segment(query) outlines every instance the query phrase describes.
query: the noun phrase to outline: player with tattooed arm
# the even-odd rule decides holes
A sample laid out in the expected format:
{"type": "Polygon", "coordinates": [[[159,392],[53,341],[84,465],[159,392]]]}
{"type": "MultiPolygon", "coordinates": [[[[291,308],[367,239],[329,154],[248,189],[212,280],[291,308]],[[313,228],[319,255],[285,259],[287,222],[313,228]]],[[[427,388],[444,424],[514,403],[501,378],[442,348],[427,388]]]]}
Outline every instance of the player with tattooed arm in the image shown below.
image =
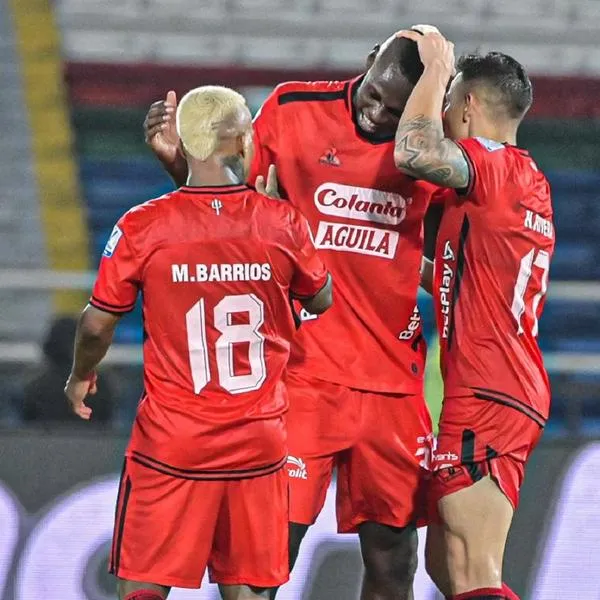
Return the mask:
{"type": "Polygon", "coordinates": [[[517,596],[501,581],[505,543],[523,480],[525,464],[542,433],[550,408],[550,387],[537,340],[538,327],[548,283],[548,274],[555,241],[549,184],[529,154],[516,146],[517,130],[532,101],[532,86],[522,66],[513,58],[499,52],[461,57],[445,101],[444,128],[441,117],[447,86],[455,71],[453,45],[436,32],[421,37],[407,30],[399,35],[417,42],[424,71],[405,108],[396,133],[395,163],[402,173],[456,190],[446,201],[437,239],[434,265],[423,274],[432,290],[440,339],[444,395],[431,491],[432,510],[436,521],[428,530],[427,570],[448,599],[513,599],[517,596]]]}

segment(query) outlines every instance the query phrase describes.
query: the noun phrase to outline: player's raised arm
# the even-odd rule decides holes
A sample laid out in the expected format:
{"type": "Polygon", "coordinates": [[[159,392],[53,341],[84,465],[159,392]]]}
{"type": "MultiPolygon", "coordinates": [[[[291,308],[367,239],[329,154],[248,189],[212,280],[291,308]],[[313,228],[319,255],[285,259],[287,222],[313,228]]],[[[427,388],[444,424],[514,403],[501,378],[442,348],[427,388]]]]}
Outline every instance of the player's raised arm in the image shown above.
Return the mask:
{"type": "Polygon", "coordinates": [[[174,91],[169,91],[165,99],[153,103],[146,116],[144,123],[145,140],[161,163],[177,185],[181,186],[186,183],[188,172],[187,162],[180,149],[180,142],[176,127],[176,118],[177,99],[174,91]]]}
{"type": "Polygon", "coordinates": [[[460,148],[452,140],[445,138],[442,121],[443,102],[448,83],[454,72],[454,45],[437,32],[430,32],[423,35],[413,31],[402,31],[398,35],[415,41],[418,45],[420,57],[424,66],[424,70],[405,107],[397,129],[394,157],[397,168],[408,175],[445,187],[466,188],[469,184],[469,165],[460,148]]]}

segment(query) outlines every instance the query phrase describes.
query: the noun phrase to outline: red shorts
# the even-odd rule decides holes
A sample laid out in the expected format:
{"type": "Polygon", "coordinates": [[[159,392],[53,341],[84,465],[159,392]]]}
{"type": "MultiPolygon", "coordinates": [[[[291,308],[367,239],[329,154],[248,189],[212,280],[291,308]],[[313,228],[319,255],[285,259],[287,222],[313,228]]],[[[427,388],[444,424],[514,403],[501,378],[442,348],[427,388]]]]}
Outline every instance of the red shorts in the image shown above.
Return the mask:
{"type": "Polygon", "coordinates": [[[288,418],[288,473],[290,477],[290,522],[304,524],[313,524],[323,506],[334,468],[337,467],[337,519],[339,533],[356,532],[359,525],[367,520],[402,528],[420,519],[425,501],[424,483],[432,448],[433,435],[430,415],[422,396],[370,393],[290,373],[287,380],[290,403],[288,418]]]}
{"type": "Polygon", "coordinates": [[[123,579],[186,588],[199,588],[207,566],[211,582],[229,585],[244,584],[267,588],[279,586],[288,580],[288,483],[285,469],[255,478],[230,480],[191,480],[163,474],[126,458],[119,490],[109,572],[123,579]]]}
{"type": "Polygon", "coordinates": [[[446,398],[443,404],[436,450],[433,461],[434,471],[430,485],[429,495],[430,517],[437,520],[437,504],[441,498],[471,485],[487,475],[491,476],[516,510],[518,505],[520,489],[523,481],[526,461],[537,444],[543,431],[543,424],[514,408],[472,396],[446,398]]]}

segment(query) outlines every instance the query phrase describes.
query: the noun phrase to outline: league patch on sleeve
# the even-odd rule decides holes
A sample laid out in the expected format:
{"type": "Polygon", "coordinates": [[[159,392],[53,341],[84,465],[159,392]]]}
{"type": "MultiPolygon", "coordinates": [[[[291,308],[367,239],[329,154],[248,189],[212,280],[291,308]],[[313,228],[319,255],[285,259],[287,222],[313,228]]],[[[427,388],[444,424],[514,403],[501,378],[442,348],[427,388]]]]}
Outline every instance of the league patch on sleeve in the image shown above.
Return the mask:
{"type": "Polygon", "coordinates": [[[504,144],[486,138],[480,137],[475,137],[476,140],[485,148],[490,152],[493,152],[504,148],[504,144]]]}
{"type": "Polygon", "coordinates": [[[111,258],[113,254],[116,249],[119,242],[123,234],[119,227],[115,225],[105,247],[103,253],[103,257],[111,258]]]}

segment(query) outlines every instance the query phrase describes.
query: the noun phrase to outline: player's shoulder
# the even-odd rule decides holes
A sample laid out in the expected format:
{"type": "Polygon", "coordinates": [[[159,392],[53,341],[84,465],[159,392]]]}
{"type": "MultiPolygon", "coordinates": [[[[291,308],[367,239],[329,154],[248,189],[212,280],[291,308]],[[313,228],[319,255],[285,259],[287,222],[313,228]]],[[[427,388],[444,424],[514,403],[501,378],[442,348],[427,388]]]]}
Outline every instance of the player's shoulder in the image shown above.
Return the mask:
{"type": "Polygon", "coordinates": [[[123,215],[119,221],[119,226],[124,229],[133,233],[141,229],[144,229],[154,223],[159,222],[162,215],[174,205],[182,194],[178,189],[160,196],[146,201],[132,207],[123,215]]]}
{"type": "Polygon", "coordinates": [[[292,103],[305,102],[314,102],[325,101],[329,102],[336,99],[343,100],[346,98],[347,88],[350,82],[346,81],[289,81],[280,84],[275,88],[271,96],[277,105],[284,105],[292,103]]]}
{"type": "Polygon", "coordinates": [[[262,194],[252,188],[249,191],[251,201],[261,209],[255,213],[263,220],[267,218],[271,224],[276,225],[277,223],[281,227],[288,227],[294,223],[298,223],[299,219],[303,219],[303,214],[287,200],[275,199],[262,194]]]}

